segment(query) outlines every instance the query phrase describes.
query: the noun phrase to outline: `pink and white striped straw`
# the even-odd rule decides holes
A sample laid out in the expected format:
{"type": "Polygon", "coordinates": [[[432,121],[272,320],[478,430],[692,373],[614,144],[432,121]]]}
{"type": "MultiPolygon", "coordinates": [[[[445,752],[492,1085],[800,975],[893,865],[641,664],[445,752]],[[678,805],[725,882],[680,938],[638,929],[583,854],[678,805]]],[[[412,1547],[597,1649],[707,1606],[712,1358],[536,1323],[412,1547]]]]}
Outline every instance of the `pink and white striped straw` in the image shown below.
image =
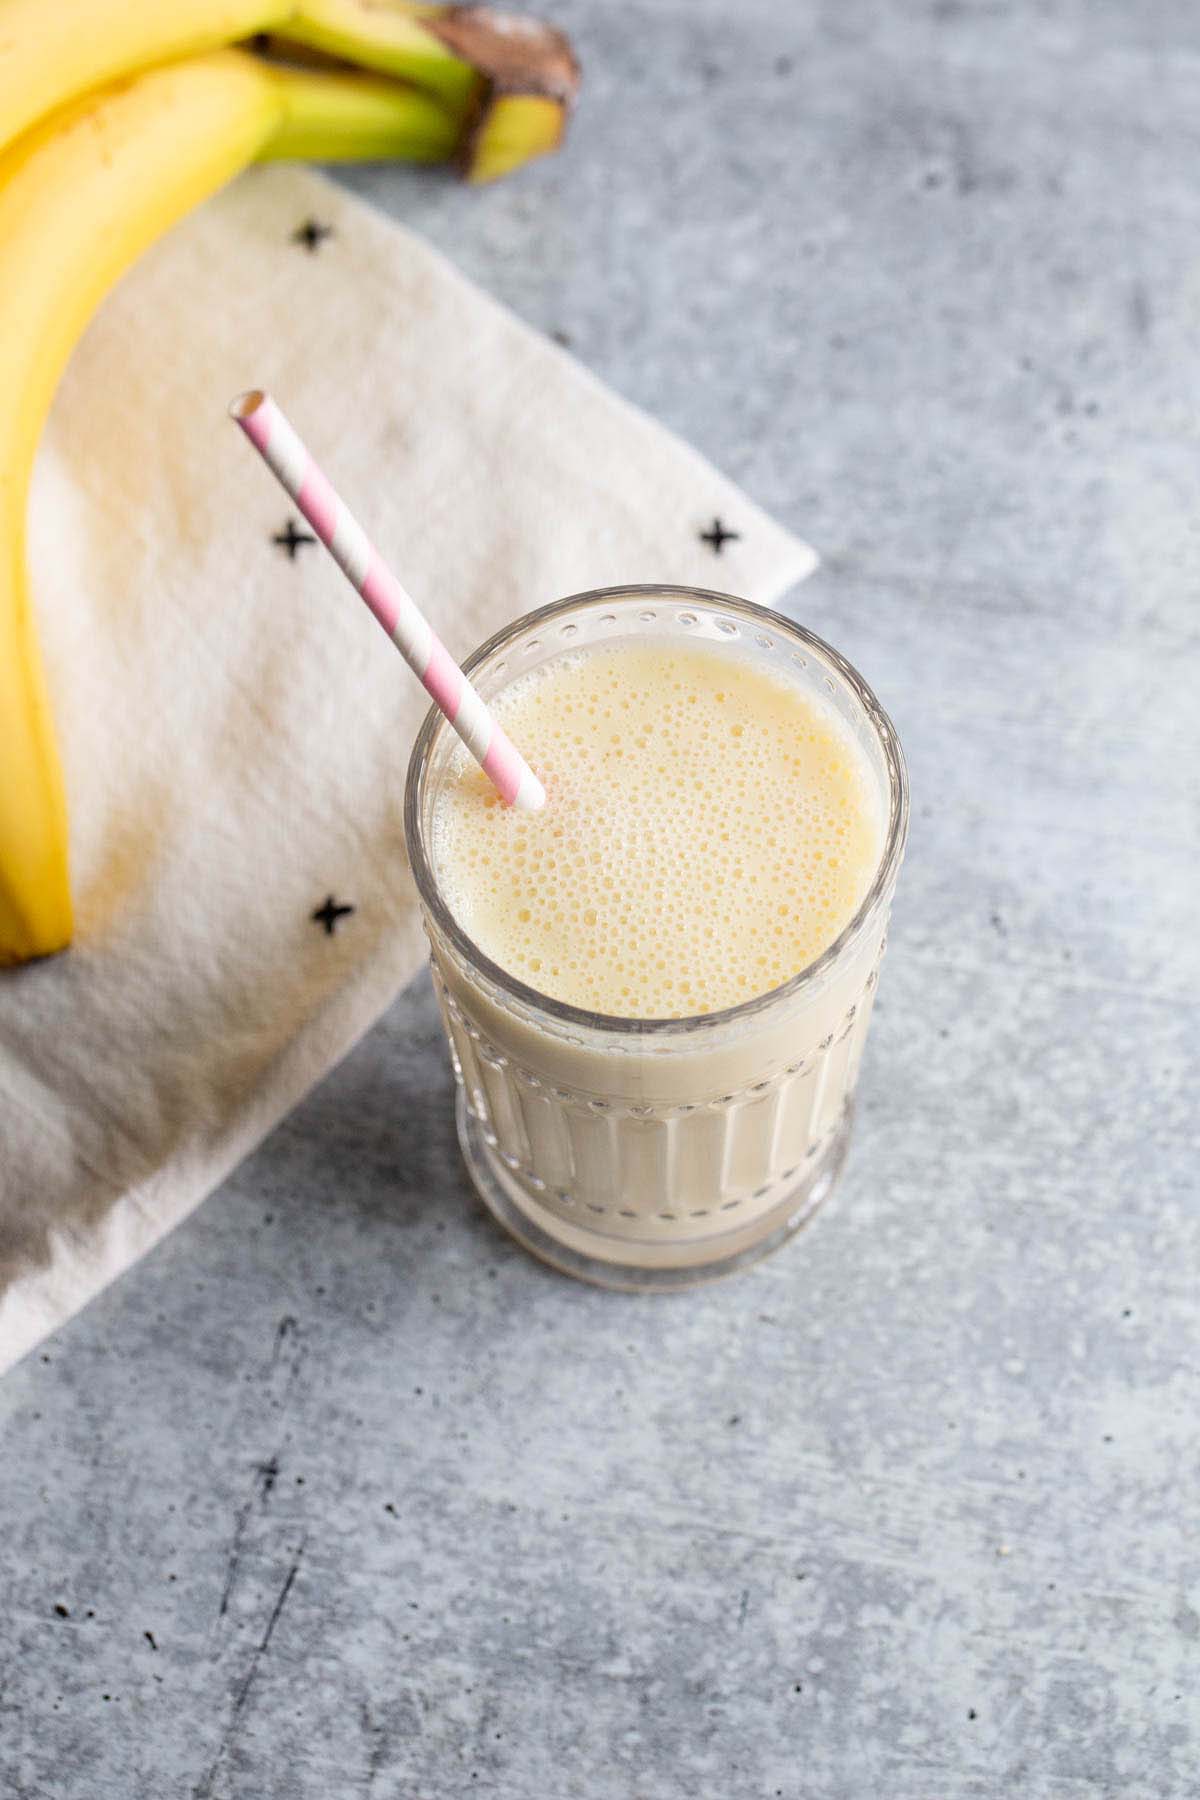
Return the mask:
{"type": "Polygon", "coordinates": [[[388,568],[273,399],[264,392],[255,389],[236,398],[229,412],[258,451],[443,713],[506,802],[533,812],[545,804],[545,790],[394,574],[388,568]]]}

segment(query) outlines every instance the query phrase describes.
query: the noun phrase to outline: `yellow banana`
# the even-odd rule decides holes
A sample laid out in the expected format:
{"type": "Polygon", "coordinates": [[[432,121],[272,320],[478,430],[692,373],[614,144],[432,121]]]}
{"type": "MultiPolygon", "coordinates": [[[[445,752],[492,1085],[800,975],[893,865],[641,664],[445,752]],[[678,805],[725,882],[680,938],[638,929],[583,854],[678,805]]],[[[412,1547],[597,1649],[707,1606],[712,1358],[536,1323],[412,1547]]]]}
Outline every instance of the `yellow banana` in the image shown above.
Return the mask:
{"type": "Polygon", "coordinates": [[[32,616],[25,564],[25,520],[30,473],[40,431],[62,368],[98,301],[127,266],[179,217],[260,154],[448,156],[462,125],[433,97],[375,77],[282,70],[240,51],[219,51],[149,71],[75,103],[29,131],[0,156],[0,963],[24,960],[64,948],[72,935],[63,787],[32,616]]]}
{"type": "Polygon", "coordinates": [[[578,68],[566,37],[542,23],[475,5],[420,4],[415,0],[72,0],[69,22],[52,0],[0,0],[0,148],[37,120],[85,92],[136,70],[266,33],[425,88],[471,120],[461,144],[461,162],[469,180],[484,181],[559,144],[578,85],[578,68]]]}
{"type": "Polygon", "coordinates": [[[48,0],[0,0],[0,965],[54,952],[72,935],[63,787],[29,602],[25,565],[25,509],[34,450],[60,371],[97,302],[120,273],[170,224],[256,156],[458,158],[469,178],[484,181],[558,145],[579,80],[567,39],[549,27],[477,6],[419,4],[402,0],[73,0],[69,21],[48,0]],[[341,57],[378,75],[287,66],[215,46],[261,33],[278,33],[285,56],[298,44],[313,61],[341,57]],[[88,89],[145,70],[94,95],[88,89]]]}

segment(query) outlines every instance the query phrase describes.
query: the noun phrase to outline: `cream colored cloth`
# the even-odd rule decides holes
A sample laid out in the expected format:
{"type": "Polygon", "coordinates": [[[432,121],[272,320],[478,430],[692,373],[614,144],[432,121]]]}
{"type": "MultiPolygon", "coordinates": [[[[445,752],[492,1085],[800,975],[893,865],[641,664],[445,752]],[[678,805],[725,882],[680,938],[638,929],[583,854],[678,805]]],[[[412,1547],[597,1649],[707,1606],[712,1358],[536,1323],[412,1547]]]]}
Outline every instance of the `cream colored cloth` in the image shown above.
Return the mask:
{"type": "Polygon", "coordinates": [[[424,947],[402,844],[402,794],[408,750],[427,700],[323,549],[275,544],[294,510],[224,413],[229,398],[247,386],[268,386],[457,655],[519,613],[575,590],[638,579],[715,585],[767,602],[809,571],[815,558],[708,465],[473,287],[424,244],[306,170],[252,171],[157,246],[105,304],[71,362],[39,456],[31,510],[31,557],[40,631],[69,789],[77,939],[67,955],[0,976],[0,1368],[11,1363],[149,1248],[225,1176],[358,1038],[420,967],[424,947]],[[310,916],[329,894],[356,907],[331,937],[310,916]],[[715,515],[742,535],[717,556],[698,536],[715,515]],[[292,236],[308,217],[334,228],[313,254],[292,236]]]}

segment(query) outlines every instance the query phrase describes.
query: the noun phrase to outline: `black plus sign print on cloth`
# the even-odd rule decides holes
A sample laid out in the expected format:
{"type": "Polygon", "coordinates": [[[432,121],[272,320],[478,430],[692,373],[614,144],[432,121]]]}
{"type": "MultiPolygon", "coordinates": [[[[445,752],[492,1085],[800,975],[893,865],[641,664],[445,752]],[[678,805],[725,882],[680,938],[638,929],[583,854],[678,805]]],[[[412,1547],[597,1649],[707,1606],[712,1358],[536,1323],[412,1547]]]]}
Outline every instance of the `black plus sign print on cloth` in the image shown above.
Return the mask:
{"type": "Polygon", "coordinates": [[[739,540],[742,534],[725,528],[718,517],[714,517],[712,525],[708,530],[699,534],[701,540],[711,545],[714,554],[720,555],[726,542],[739,540]]]}
{"type": "Polygon", "coordinates": [[[295,561],[299,548],[314,543],[318,541],[313,534],[297,530],[295,521],[289,518],[286,528],[283,532],[274,535],[272,541],[287,551],[290,560],[295,561]]]}
{"type": "Polygon", "coordinates": [[[293,241],[304,245],[310,254],[315,254],[322,242],[333,234],[333,227],[318,222],[310,217],[293,234],[293,241]]]}
{"type": "Polygon", "coordinates": [[[355,910],[353,905],[337,903],[331,893],[319,908],[315,909],[310,916],[313,921],[323,925],[326,935],[332,936],[340,919],[353,914],[355,910]]]}

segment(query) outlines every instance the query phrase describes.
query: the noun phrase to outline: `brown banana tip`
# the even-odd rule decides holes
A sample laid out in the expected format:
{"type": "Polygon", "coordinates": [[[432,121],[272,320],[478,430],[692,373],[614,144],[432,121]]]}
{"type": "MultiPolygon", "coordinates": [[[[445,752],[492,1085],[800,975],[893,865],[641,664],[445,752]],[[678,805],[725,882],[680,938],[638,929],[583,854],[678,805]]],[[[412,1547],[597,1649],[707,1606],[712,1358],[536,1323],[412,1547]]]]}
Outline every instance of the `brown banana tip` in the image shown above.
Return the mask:
{"type": "Polygon", "coordinates": [[[493,86],[496,92],[539,95],[559,101],[567,110],[575,103],[582,72],[567,35],[542,21],[480,5],[451,5],[439,14],[422,20],[422,25],[455,55],[474,66],[493,86]]]}

